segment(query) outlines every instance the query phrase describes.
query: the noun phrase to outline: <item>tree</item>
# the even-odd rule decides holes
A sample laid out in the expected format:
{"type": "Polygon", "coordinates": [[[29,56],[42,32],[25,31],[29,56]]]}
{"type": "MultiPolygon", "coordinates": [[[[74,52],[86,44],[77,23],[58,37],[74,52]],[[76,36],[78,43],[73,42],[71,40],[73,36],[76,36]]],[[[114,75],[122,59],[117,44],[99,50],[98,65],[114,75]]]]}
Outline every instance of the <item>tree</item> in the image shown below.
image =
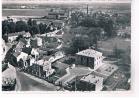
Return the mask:
{"type": "Polygon", "coordinates": [[[9,29],[9,33],[15,33],[16,24],[13,22],[9,22],[8,25],[9,29]]]}
{"type": "Polygon", "coordinates": [[[44,34],[46,29],[46,25],[41,23],[39,25],[40,33],[43,34],[44,34]]]}
{"type": "Polygon", "coordinates": [[[36,20],[32,20],[32,26],[36,26],[37,25],[37,21],[36,20]]]}
{"type": "Polygon", "coordinates": [[[28,25],[31,26],[32,26],[32,19],[30,17],[29,20],[27,22],[28,25]]]}
{"type": "Polygon", "coordinates": [[[27,26],[26,22],[22,21],[17,21],[16,24],[16,32],[26,31],[27,33],[28,29],[28,24],[27,26]]]}
{"type": "Polygon", "coordinates": [[[90,42],[88,37],[80,36],[78,37],[73,38],[72,42],[73,40],[71,47],[75,53],[82,50],[89,48],[91,46],[90,43],[90,42]]]}
{"type": "Polygon", "coordinates": [[[2,33],[4,36],[5,33],[9,33],[8,21],[7,20],[3,20],[5,21],[2,21],[2,33]]]}
{"type": "Polygon", "coordinates": [[[97,25],[94,19],[89,16],[88,16],[81,20],[81,23],[80,21],[79,25],[87,27],[97,27],[97,25]]]}
{"type": "Polygon", "coordinates": [[[7,35],[10,31],[8,26],[3,26],[3,31],[2,29],[3,36],[6,32],[7,35]]]}
{"type": "Polygon", "coordinates": [[[79,25],[79,23],[83,17],[85,15],[81,12],[77,12],[76,10],[76,12],[71,14],[71,23],[74,23],[75,25],[79,25]]]}
{"type": "Polygon", "coordinates": [[[7,43],[8,41],[8,35],[4,34],[5,35],[2,35],[3,40],[7,43]]]}
{"type": "Polygon", "coordinates": [[[32,36],[36,34],[39,34],[40,32],[39,26],[37,25],[33,26],[31,28],[31,34],[32,36]]]}
{"type": "Polygon", "coordinates": [[[19,41],[22,37],[23,39],[23,35],[19,35],[16,39],[16,41],[19,41]]]}

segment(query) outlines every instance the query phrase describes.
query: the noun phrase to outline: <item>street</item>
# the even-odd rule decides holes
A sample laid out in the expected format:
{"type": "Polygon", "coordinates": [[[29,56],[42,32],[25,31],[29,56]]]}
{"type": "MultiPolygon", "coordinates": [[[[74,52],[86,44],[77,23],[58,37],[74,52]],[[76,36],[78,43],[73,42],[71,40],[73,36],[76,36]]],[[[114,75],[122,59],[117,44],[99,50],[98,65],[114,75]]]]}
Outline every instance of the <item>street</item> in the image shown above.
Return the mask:
{"type": "Polygon", "coordinates": [[[57,87],[47,82],[44,83],[46,84],[43,84],[29,77],[22,72],[16,71],[17,77],[17,84],[16,91],[56,91],[57,87]],[[46,85],[47,84],[49,85],[46,85]]]}

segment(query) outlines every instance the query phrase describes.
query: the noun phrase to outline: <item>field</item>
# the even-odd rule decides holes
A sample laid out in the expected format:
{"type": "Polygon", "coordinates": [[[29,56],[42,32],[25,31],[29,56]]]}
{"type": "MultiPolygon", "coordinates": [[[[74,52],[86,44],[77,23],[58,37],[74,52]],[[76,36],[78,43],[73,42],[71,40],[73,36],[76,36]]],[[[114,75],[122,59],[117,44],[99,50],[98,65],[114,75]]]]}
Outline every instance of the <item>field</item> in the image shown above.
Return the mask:
{"type": "Polygon", "coordinates": [[[107,51],[112,51],[115,46],[119,49],[120,49],[126,52],[126,50],[130,48],[131,46],[131,41],[129,40],[124,39],[116,37],[117,38],[111,38],[107,40],[103,41],[99,41],[98,43],[98,47],[101,49],[103,49],[107,51]]]}
{"type": "Polygon", "coordinates": [[[48,14],[48,10],[46,9],[3,9],[2,12],[2,16],[46,16],[48,14]]]}

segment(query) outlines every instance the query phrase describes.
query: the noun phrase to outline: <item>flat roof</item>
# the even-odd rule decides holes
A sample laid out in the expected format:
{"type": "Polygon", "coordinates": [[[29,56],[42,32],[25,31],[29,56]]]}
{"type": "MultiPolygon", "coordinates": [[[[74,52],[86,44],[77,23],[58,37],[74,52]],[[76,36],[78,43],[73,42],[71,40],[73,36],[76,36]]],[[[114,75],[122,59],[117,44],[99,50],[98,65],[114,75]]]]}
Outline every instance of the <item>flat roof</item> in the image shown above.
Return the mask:
{"type": "Polygon", "coordinates": [[[79,80],[89,82],[90,83],[97,84],[101,82],[103,82],[103,78],[91,73],[92,74],[86,75],[88,76],[84,76],[79,80]]]}
{"type": "Polygon", "coordinates": [[[105,63],[96,70],[95,71],[95,72],[103,75],[108,77],[109,76],[113,74],[118,68],[118,66],[111,64],[107,64],[105,63]]]}
{"type": "Polygon", "coordinates": [[[92,49],[88,49],[81,51],[75,54],[77,54],[78,55],[90,57],[97,57],[102,56],[102,53],[92,49]]]}

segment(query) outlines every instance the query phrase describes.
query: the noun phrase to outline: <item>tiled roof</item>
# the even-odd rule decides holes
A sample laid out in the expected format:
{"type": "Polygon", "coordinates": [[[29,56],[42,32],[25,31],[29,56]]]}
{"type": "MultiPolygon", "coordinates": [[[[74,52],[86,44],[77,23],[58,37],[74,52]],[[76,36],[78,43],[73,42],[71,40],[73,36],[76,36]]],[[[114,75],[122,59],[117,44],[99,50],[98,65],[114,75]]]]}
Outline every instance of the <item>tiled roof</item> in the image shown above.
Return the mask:
{"type": "Polygon", "coordinates": [[[20,52],[15,52],[12,54],[16,57],[18,57],[20,54],[20,52]]]}
{"type": "Polygon", "coordinates": [[[75,54],[80,55],[90,57],[95,57],[102,56],[102,53],[92,49],[88,49],[81,51],[75,54]]]}
{"type": "Polygon", "coordinates": [[[26,47],[22,49],[22,52],[27,53],[29,56],[31,54],[32,48],[28,47],[26,47]]]}
{"type": "Polygon", "coordinates": [[[22,38],[18,41],[23,43],[26,44],[27,44],[27,41],[23,38],[22,38]]]}

